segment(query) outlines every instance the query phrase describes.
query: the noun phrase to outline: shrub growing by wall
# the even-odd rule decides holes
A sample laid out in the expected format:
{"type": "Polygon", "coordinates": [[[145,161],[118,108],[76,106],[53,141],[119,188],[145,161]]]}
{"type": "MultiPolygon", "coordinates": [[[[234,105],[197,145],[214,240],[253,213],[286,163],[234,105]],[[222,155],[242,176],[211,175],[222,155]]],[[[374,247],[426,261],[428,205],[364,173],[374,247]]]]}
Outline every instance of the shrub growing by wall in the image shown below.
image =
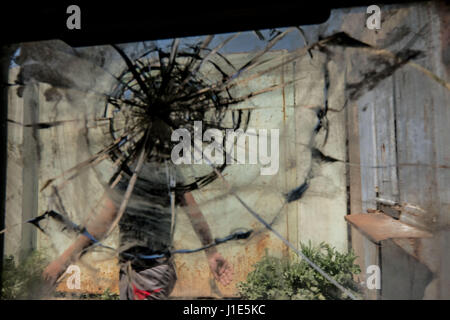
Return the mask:
{"type": "Polygon", "coordinates": [[[27,254],[22,258],[20,263],[16,262],[13,256],[8,256],[4,258],[3,272],[2,277],[2,290],[0,298],[9,300],[18,299],[35,299],[39,298],[38,293],[42,286],[42,272],[48,263],[48,259],[39,251],[34,251],[27,254]]]}
{"type": "MultiPolygon", "coordinates": [[[[267,255],[260,261],[254,265],[254,270],[248,274],[246,281],[239,283],[238,288],[243,299],[265,299],[304,300],[347,299],[349,298],[315,270],[311,268],[307,262],[298,258],[291,260],[287,258],[278,258],[270,256],[267,255]]],[[[356,255],[351,251],[347,253],[340,253],[333,247],[322,242],[318,247],[313,247],[310,242],[308,245],[301,244],[301,249],[304,254],[342,285],[357,294],[358,290],[358,285],[353,279],[353,275],[361,272],[359,265],[355,264],[356,255]]]]}

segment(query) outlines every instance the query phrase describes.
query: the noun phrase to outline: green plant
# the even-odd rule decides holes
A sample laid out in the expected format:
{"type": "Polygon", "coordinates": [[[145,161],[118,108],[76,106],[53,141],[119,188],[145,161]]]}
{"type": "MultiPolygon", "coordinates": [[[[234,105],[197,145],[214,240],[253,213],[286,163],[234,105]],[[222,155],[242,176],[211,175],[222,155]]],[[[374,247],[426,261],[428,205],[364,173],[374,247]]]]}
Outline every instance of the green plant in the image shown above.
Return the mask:
{"type": "Polygon", "coordinates": [[[43,254],[38,251],[33,251],[27,254],[22,254],[23,257],[20,263],[16,263],[13,256],[8,256],[4,258],[4,261],[2,277],[2,286],[1,299],[5,299],[9,300],[16,299],[34,299],[42,283],[41,273],[47,264],[48,260],[43,254]]]}
{"type": "MultiPolygon", "coordinates": [[[[270,256],[266,253],[265,257],[254,265],[254,270],[248,274],[246,281],[238,283],[238,289],[243,299],[264,299],[303,300],[348,299],[348,297],[344,294],[325,278],[308,265],[307,261],[297,258],[290,260],[287,258],[278,258],[270,256]]],[[[301,244],[301,249],[304,254],[342,285],[355,293],[358,291],[358,286],[353,280],[353,274],[359,274],[361,271],[359,266],[354,263],[356,258],[355,254],[351,251],[347,253],[341,253],[326,243],[321,243],[318,247],[313,247],[309,241],[308,245],[301,244]]]]}
{"type": "Polygon", "coordinates": [[[112,292],[111,292],[109,288],[107,288],[101,296],[100,299],[103,300],[119,300],[119,295],[112,292]]]}
{"type": "Polygon", "coordinates": [[[77,295],[72,294],[72,298],[76,298],[82,300],[119,300],[119,295],[111,291],[109,287],[102,293],[87,293],[75,294],[77,295]]]}

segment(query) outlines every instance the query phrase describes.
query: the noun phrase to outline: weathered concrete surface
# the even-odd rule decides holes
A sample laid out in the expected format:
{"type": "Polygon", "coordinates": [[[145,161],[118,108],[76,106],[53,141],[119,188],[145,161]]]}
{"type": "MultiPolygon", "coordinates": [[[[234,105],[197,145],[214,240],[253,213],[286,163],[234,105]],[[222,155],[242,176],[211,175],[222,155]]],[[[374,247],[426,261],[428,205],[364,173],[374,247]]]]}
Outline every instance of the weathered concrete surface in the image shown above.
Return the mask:
{"type": "MultiPolygon", "coordinates": [[[[23,128],[12,123],[8,123],[7,175],[6,188],[6,205],[5,226],[7,230],[5,238],[5,244],[4,255],[14,255],[16,262],[19,258],[22,233],[22,215],[23,163],[22,156],[23,128]]],[[[10,86],[8,96],[8,118],[15,121],[22,122],[23,118],[23,99],[17,96],[16,91],[18,89],[10,86]]],[[[15,79],[17,74],[18,68],[11,70],[10,79],[15,79]]]]}
{"type": "MultiPolygon", "coordinates": [[[[256,90],[273,84],[299,80],[281,90],[258,97],[242,104],[242,107],[258,107],[252,115],[248,128],[280,128],[280,169],[276,176],[260,176],[250,165],[230,166],[225,171],[225,176],[239,191],[240,196],[258,212],[269,218],[274,210],[279,210],[281,203],[280,192],[284,193],[301,184],[307,175],[312,164],[311,151],[308,146],[317,117],[310,108],[323,105],[324,99],[323,89],[324,83],[323,65],[325,57],[316,51],[313,61],[307,54],[264,77],[250,83],[251,89],[256,90]]],[[[281,215],[274,227],[299,248],[300,242],[317,244],[323,241],[330,243],[342,251],[347,250],[347,232],[345,222],[343,218],[346,213],[345,167],[337,163],[320,167],[315,169],[310,188],[301,200],[288,205],[282,210],[281,215]]],[[[179,277],[173,296],[232,296],[237,294],[236,284],[244,279],[254,263],[263,257],[267,248],[269,254],[282,255],[293,254],[273,235],[266,231],[243,245],[230,244],[219,249],[235,267],[235,277],[229,288],[214,284],[203,253],[189,256],[178,256],[176,260],[179,277]]],[[[218,180],[194,193],[206,217],[222,219],[213,223],[213,234],[227,234],[222,228],[230,230],[237,227],[250,224],[252,228],[261,229],[261,225],[230,195],[212,202],[208,200],[223,192],[222,182],[218,180]]],[[[343,129],[343,114],[330,116],[330,130],[329,139],[322,151],[328,155],[340,159],[345,158],[345,133],[343,129]]],[[[191,230],[176,230],[175,247],[196,247],[200,244],[191,230]]],[[[339,103],[339,91],[333,87],[333,95],[329,103],[336,108],[339,103]]],[[[245,61],[241,55],[228,55],[230,61],[245,61]]],[[[188,226],[185,217],[180,216],[181,222],[177,225],[188,226]]],[[[332,79],[333,86],[343,85],[338,80],[332,79]]],[[[239,88],[240,92],[245,92],[246,88],[239,88]]],[[[319,136],[318,140],[323,142],[323,136],[319,136]]],[[[283,52],[273,53],[280,56],[283,52]]]]}
{"type": "MultiPolygon", "coordinates": [[[[328,62],[324,53],[315,51],[313,60],[306,54],[291,63],[239,88],[242,93],[297,79],[301,79],[279,90],[256,97],[243,107],[255,107],[249,128],[280,128],[280,168],[277,176],[260,176],[258,167],[246,165],[229,167],[225,172],[227,178],[253,208],[267,218],[282,206],[282,194],[302,183],[311,164],[311,153],[307,147],[316,118],[312,108],[324,105],[324,65],[330,72],[329,107],[335,111],[328,114],[330,129],[327,144],[321,145],[322,133],[317,139],[323,153],[336,159],[347,160],[345,120],[358,121],[348,132],[358,137],[359,155],[349,151],[350,163],[356,158],[360,176],[359,181],[356,170],[351,170],[350,185],[355,182],[360,191],[355,198],[352,190],[350,202],[353,214],[376,207],[376,190],[387,199],[417,204],[428,212],[424,219],[415,219],[403,214],[402,221],[415,223],[435,233],[435,238],[411,246],[397,241],[407,252],[411,252],[434,273],[434,282],[425,289],[424,297],[448,298],[448,275],[443,271],[449,269],[448,239],[449,203],[448,170],[443,167],[450,157],[449,148],[445,141],[448,136],[448,91],[418,70],[407,65],[382,81],[355,101],[347,101],[345,85],[363,78],[362,71],[372,66],[367,63],[367,54],[351,48],[345,53],[338,53],[328,62]],[[396,164],[418,162],[427,166],[400,166],[398,170],[396,164]],[[395,165],[376,170],[372,167],[391,164],[393,160],[395,165]],[[397,122],[391,121],[394,114],[397,122]]],[[[360,40],[375,46],[391,50],[407,47],[426,51],[426,55],[417,62],[444,79],[448,79],[448,42],[441,43],[438,36],[448,34],[448,28],[443,26],[442,10],[437,10],[434,4],[419,4],[406,7],[383,7],[382,30],[376,31],[365,29],[365,8],[336,10],[326,24],[304,28],[310,43],[320,35],[325,36],[341,30],[360,40]]],[[[310,240],[314,243],[325,241],[343,251],[348,247],[347,228],[344,217],[347,213],[346,167],[341,161],[313,168],[315,174],[310,187],[302,200],[285,206],[274,227],[296,245],[310,240]]],[[[39,84],[39,121],[67,120],[64,116],[73,114],[73,105],[79,106],[81,114],[103,102],[98,92],[108,92],[111,79],[100,71],[102,67],[115,75],[123,66],[118,58],[110,59],[112,51],[102,48],[81,50],[72,64],[59,63],[70,77],[79,68],[83,71],[72,89],[51,91],[51,86],[39,84]],[[102,57],[118,63],[104,64],[102,57]]],[[[203,253],[175,257],[179,280],[173,293],[174,297],[219,296],[236,296],[236,283],[244,279],[254,263],[264,255],[266,247],[272,254],[287,255],[288,251],[274,235],[264,232],[242,244],[233,243],[222,246],[219,251],[234,265],[236,277],[231,286],[224,289],[213,281],[203,253]]],[[[85,159],[105,143],[104,127],[90,128],[89,133],[91,144],[87,146],[80,134],[85,123],[73,123],[40,132],[42,158],[39,176],[40,183],[85,159]],[[75,150],[80,144],[86,147],[75,150]]],[[[194,194],[211,226],[213,236],[224,236],[242,224],[255,228],[261,227],[231,195],[227,194],[219,179],[194,194]]],[[[68,215],[77,223],[82,223],[103,192],[101,183],[112,171],[103,163],[96,172],[88,170],[60,191],[68,215]]],[[[100,292],[109,287],[115,291],[118,272],[115,261],[104,262],[105,254],[91,253],[84,258],[86,265],[82,265],[82,290],[100,292]],[[89,273],[89,266],[98,266],[108,281],[97,281],[98,273],[89,273]]],[[[380,249],[354,232],[351,241],[360,254],[364,272],[366,266],[379,263],[380,249]]],[[[185,216],[180,212],[175,239],[175,248],[194,248],[200,245],[185,216]]],[[[55,256],[67,247],[73,239],[62,234],[49,241],[40,234],[37,245],[55,256]]],[[[408,260],[394,254],[392,250],[383,252],[390,257],[381,259],[386,266],[382,285],[388,285],[396,262],[408,265],[408,260]]],[[[12,187],[7,218],[13,223],[13,212],[21,186],[13,181],[20,176],[20,168],[10,168],[19,172],[9,182],[12,187]]],[[[57,205],[48,193],[41,193],[39,200],[39,213],[57,205]]],[[[229,55],[233,61],[246,61],[251,54],[229,55]]],[[[109,245],[117,246],[117,234],[107,241],[109,245]]],[[[62,56],[69,54],[70,49],[61,47],[62,56]]],[[[288,54],[280,50],[272,54],[284,57],[288,54]]],[[[22,132],[18,132],[13,143],[19,143],[22,132]]]]}
{"type": "MultiPolygon", "coordinates": [[[[397,70],[359,98],[356,103],[358,110],[361,176],[362,184],[362,209],[377,208],[376,197],[414,206],[419,209],[402,211],[400,220],[433,233],[433,239],[399,240],[393,241],[433,272],[432,282],[422,288],[425,292],[408,294],[404,291],[395,290],[396,282],[388,280],[396,278],[399,270],[396,264],[403,265],[405,278],[422,277],[414,272],[424,272],[422,279],[429,279],[424,268],[406,267],[408,263],[393,250],[381,250],[383,281],[382,298],[448,298],[450,285],[448,278],[449,244],[442,240],[448,238],[448,218],[449,188],[448,169],[449,149],[447,139],[450,133],[448,125],[449,115],[449,90],[420,69],[424,68],[448,83],[448,7],[442,1],[405,6],[391,6],[382,8],[382,28],[376,32],[358,26],[365,18],[365,12],[356,12],[346,15],[338,27],[364,42],[395,52],[406,48],[421,51],[422,55],[414,61],[417,65],[408,64],[397,70]]],[[[350,56],[349,82],[355,82],[362,75],[359,66],[364,65],[363,54],[356,54],[357,49],[350,56]]],[[[360,255],[365,255],[366,265],[375,260],[379,253],[372,245],[360,251],[360,255]]]]}
{"type": "Polygon", "coordinates": [[[382,269],[381,280],[382,292],[381,299],[386,300],[419,300],[424,298],[426,293],[426,289],[433,277],[433,273],[422,263],[413,256],[403,250],[391,240],[382,241],[382,269]],[[385,258],[388,261],[384,262],[385,258]],[[391,263],[389,259],[393,260],[391,263]]]}
{"type": "MultiPolygon", "coordinates": [[[[237,165],[228,167],[224,172],[226,177],[247,203],[270,222],[279,211],[279,217],[274,225],[277,230],[296,245],[310,240],[315,244],[326,241],[344,252],[347,248],[347,230],[343,217],[346,213],[345,169],[343,164],[335,163],[321,167],[316,165],[314,174],[318,176],[310,181],[310,188],[300,202],[294,202],[283,208],[283,194],[303,183],[312,163],[310,149],[303,144],[309,143],[317,119],[311,108],[324,104],[324,55],[316,52],[313,60],[306,54],[290,63],[250,82],[234,93],[238,96],[276,84],[291,83],[280,89],[254,98],[250,101],[235,107],[254,107],[248,128],[280,129],[280,166],[277,176],[261,176],[257,165],[237,165]]],[[[263,257],[267,249],[269,253],[280,256],[290,254],[282,242],[263,228],[226,190],[219,178],[204,189],[195,192],[195,196],[206,218],[210,223],[213,235],[219,237],[225,236],[235,229],[244,226],[259,230],[251,240],[243,243],[235,242],[221,246],[219,250],[234,266],[235,276],[233,283],[226,288],[213,281],[204,253],[176,256],[176,262],[179,281],[173,293],[175,297],[220,296],[236,296],[236,283],[244,280],[254,263],[263,257]]],[[[89,151],[94,152],[106,144],[103,138],[107,132],[101,127],[89,127],[90,145],[86,146],[85,139],[82,135],[84,123],[80,121],[40,131],[40,154],[39,181],[41,187],[48,178],[55,176],[89,157],[89,151]]],[[[65,211],[75,223],[83,223],[87,215],[96,205],[102,193],[101,183],[111,170],[106,164],[94,172],[90,169],[57,190],[64,206],[61,206],[49,187],[39,195],[39,214],[50,208],[65,211]]],[[[80,115],[89,110],[91,116],[99,110],[90,110],[89,106],[101,103],[101,98],[89,91],[80,96],[80,89],[61,90],[41,83],[35,100],[39,107],[39,122],[65,120],[74,115],[73,106],[78,107],[80,115]]],[[[102,261],[109,256],[95,253],[88,253],[78,264],[81,268],[81,291],[99,293],[108,288],[117,291],[118,268],[114,261],[102,261]],[[100,274],[93,272],[92,268],[101,270],[100,274]]],[[[322,151],[328,155],[340,159],[345,159],[345,131],[343,127],[344,113],[329,116],[330,126],[329,140],[322,151]]],[[[55,230],[50,239],[40,233],[37,246],[54,258],[73,242],[73,237],[55,230]]],[[[175,248],[196,248],[200,245],[185,215],[180,211],[174,243],[175,248]]],[[[339,109],[344,100],[338,87],[343,85],[343,77],[333,78],[330,105],[339,109]]],[[[227,57],[237,65],[245,63],[251,54],[235,54],[227,57]]],[[[117,246],[117,233],[106,244],[117,246]]],[[[282,58],[288,53],[279,51],[270,55],[282,58]]],[[[58,290],[70,291],[63,280],[58,290]]],[[[114,71],[120,67],[104,66],[114,71]]],[[[263,68],[255,68],[252,72],[258,72],[263,68]]]]}

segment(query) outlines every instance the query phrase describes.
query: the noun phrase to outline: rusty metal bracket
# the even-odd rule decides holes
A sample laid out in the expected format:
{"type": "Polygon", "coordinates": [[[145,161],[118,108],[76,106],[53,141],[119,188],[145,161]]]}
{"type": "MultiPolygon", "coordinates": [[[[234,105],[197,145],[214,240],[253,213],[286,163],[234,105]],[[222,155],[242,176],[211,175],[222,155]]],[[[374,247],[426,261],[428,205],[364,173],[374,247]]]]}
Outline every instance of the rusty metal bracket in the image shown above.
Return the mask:
{"type": "Polygon", "coordinates": [[[390,239],[411,238],[431,238],[432,234],[428,232],[409,225],[382,213],[370,213],[364,214],[353,214],[345,216],[346,221],[358,230],[370,240],[377,244],[384,240],[390,239]]]}

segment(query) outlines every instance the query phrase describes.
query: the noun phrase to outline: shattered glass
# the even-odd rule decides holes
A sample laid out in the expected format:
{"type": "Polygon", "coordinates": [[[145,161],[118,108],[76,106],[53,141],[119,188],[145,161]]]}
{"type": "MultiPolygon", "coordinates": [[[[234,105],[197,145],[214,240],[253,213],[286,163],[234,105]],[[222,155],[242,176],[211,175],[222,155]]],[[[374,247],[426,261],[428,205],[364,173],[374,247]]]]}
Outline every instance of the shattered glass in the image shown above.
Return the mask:
{"type": "MultiPolygon", "coordinates": [[[[336,182],[328,170],[332,165],[345,174],[346,153],[334,145],[345,144],[341,137],[345,107],[403,65],[419,56],[420,52],[408,49],[384,53],[340,31],[309,44],[301,28],[285,29],[79,48],[73,48],[58,40],[22,44],[14,60],[17,65],[15,93],[29,104],[40,107],[27,124],[10,118],[14,125],[29,127],[36,140],[35,154],[39,164],[39,215],[43,218],[32,222],[41,229],[39,246],[50,249],[55,258],[93,221],[100,210],[105,196],[113,200],[119,210],[119,218],[108,231],[108,236],[88,249],[79,262],[100,282],[103,275],[96,264],[105,261],[116,265],[119,254],[137,245],[154,248],[148,254],[180,250],[194,250],[202,246],[192,235],[192,226],[183,214],[185,207],[180,199],[185,192],[192,192],[211,229],[214,238],[225,238],[229,235],[251,233],[217,245],[227,259],[242,254],[247,246],[254,245],[263,234],[271,233],[267,226],[278,229],[290,206],[298,202],[324,198],[333,200],[337,194],[345,194],[345,180],[336,182]],[[203,133],[208,129],[254,131],[259,139],[268,138],[258,134],[264,130],[279,129],[277,148],[269,142],[269,150],[279,151],[279,168],[274,175],[261,175],[262,162],[256,163],[190,164],[174,165],[170,158],[175,143],[170,137],[177,128],[186,128],[193,140],[196,134],[194,121],[201,121],[203,133]],[[357,50],[367,50],[358,73],[352,74],[352,83],[335,76],[345,71],[346,54],[357,50]],[[252,209],[267,225],[248,214],[252,209]]],[[[204,148],[211,143],[203,141],[200,149],[204,148]]],[[[248,156],[249,142],[244,145],[248,156]]],[[[194,143],[192,153],[198,152],[194,143]]]]}

